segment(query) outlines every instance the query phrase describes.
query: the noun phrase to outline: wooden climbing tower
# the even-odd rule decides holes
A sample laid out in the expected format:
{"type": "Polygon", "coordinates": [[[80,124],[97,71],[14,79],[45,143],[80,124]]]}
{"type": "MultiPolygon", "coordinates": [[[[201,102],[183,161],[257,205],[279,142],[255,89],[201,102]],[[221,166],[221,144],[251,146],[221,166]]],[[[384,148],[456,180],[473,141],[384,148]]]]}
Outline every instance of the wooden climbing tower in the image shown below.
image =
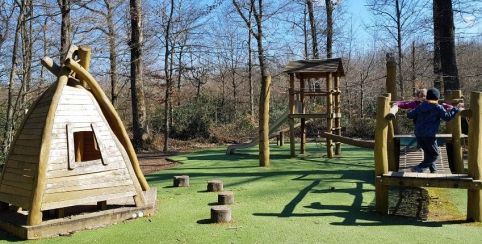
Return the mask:
{"type": "MultiPolygon", "coordinates": [[[[305,154],[306,132],[305,126],[307,119],[326,119],[326,132],[329,134],[341,135],[341,126],[340,77],[344,77],[344,72],[341,58],[332,58],[334,59],[314,60],[306,60],[290,61],[286,66],[284,72],[289,75],[289,117],[288,115],[290,130],[290,153],[293,158],[296,154],[295,149],[295,119],[301,119],[301,124],[300,153],[305,154]],[[309,100],[319,108],[309,111],[307,106],[308,98],[313,98],[309,100]],[[296,78],[299,82],[294,82],[296,78]]],[[[327,153],[327,157],[331,158],[335,155],[340,155],[341,151],[340,142],[333,143],[333,139],[327,137],[326,141],[327,153]]]]}

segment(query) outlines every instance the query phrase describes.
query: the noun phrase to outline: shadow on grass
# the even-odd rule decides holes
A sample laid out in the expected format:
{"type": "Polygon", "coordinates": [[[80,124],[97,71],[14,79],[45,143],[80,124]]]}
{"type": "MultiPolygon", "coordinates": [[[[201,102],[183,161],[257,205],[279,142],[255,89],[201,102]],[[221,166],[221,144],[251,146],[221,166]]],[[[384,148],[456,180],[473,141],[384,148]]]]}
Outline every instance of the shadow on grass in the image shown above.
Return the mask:
{"type": "Polygon", "coordinates": [[[202,219],[200,220],[199,220],[195,223],[202,224],[213,224],[212,220],[210,219],[202,219]]]}
{"type": "MultiPolygon", "coordinates": [[[[444,225],[465,223],[467,222],[462,220],[446,221],[431,221],[427,222],[421,220],[426,218],[428,204],[422,202],[417,199],[416,206],[410,205],[416,213],[413,217],[390,215],[383,215],[375,212],[372,206],[362,206],[363,200],[363,193],[371,190],[363,189],[363,182],[356,182],[356,188],[351,188],[337,189],[333,187],[329,189],[319,190],[313,190],[313,188],[320,184],[320,180],[313,180],[313,182],[301,190],[283,209],[280,213],[254,213],[253,216],[280,217],[284,218],[289,217],[329,217],[327,216],[342,218],[342,222],[332,222],[331,225],[354,226],[370,226],[393,225],[409,225],[429,227],[440,227],[444,225]],[[309,205],[303,207],[315,210],[319,210],[319,213],[294,213],[294,209],[308,193],[320,193],[324,194],[337,193],[341,193],[353,195],[354,199],[352,205],[329,205],[318,202],[314,202],[309,205]]],[[[403,192],[407,189],[400,189],[400,198],[392,209],[394,213],[400,212],[403,192]]],[[[293,180],[303,180],[303,176],[293,180]]],[[[422,191],[419,188],[414,190],[422,191]]]]}

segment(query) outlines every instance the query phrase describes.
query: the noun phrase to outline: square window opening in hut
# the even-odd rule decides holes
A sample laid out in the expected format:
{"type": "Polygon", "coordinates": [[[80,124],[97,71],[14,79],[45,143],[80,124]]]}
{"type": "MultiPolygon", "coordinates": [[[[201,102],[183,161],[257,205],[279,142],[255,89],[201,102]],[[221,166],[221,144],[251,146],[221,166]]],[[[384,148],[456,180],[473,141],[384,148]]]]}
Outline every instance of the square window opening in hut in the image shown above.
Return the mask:
{"type": "Polygon", "coordinates": [[[101,159],[101,153],[93,131],[79,131],[79,132],[73,132],[74,138],[75,160],[75,162],[83,162],[101,159]]]}

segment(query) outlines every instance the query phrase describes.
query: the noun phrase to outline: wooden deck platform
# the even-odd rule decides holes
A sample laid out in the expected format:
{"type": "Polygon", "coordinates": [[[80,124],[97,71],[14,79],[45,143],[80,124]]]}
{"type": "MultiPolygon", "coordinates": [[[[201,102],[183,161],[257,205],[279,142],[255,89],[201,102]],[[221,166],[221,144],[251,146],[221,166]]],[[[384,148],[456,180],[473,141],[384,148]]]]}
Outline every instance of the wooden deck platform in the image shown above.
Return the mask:
{"type": "MultiPolygon", "coordinates": [[[[157,192],[157,188],[152,188],[144,193],[147,202],[146,206],[140,207],[135,207],[132,199],[128,200],[120,199],[116,201],[108,202],[108,205],[112,204],[112,208],[106,210],[82,213],[57,219],[44,220],[41,224],[33,226],[26,225],[27,217],[25,211],[17,212],[12,211],[0,212],[0,229],[10,233],[22,239],[37,239],[62,235],[68,235],[75,232],[87,229],[93,229],[121,222],[126,220],[138,218],[154,214],[156,210],[157,192]]],[[[89,206],[78,206],[87,210],[89,206]]],[[[96,202],[90,207],[96,208],[96,202]]]]}
{"type": "MultiPolygon", "coordinates": [[[[402,147],[400,148],[399,161],[399,172],[410,172],[411,168],[419,164],[424,158],[422,149],[402,147]]],[[[447,150],[445,146],[440,146],[440,156],[436,163],[437,168],[437,172],[443,174],[450,174],[451,172],[449,166],[448,158],[447,154],[447,150]]]]}

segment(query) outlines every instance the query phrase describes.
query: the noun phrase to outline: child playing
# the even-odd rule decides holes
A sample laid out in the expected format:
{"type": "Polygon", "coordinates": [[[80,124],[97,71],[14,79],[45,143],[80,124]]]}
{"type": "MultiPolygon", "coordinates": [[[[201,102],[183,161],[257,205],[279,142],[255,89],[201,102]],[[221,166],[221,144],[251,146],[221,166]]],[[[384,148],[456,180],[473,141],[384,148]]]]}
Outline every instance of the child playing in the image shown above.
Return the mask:
{"type": "MultiPolygon", "coordinates": [[[[401,109],[414,109],[424,101],[425,101],[427,93],[427,89],[426,89],[422,88],[424,89],[417,89],[415,92],[415,100],[411,101],[398,101],[394,102],[394,105],[398,106],[401,109]]],[[[440,104],[446,109],[452,109],[453,106],[449,104],[444,103],[440,104]]]]}
{"type": "Polygon", "coordinates": [[[439,150],[435,136],[439,127],[441,119],[448,121],[455,117],[456,113],[460,110],[456,106],[447,111],[443,106],[438,104],[438,101],[440,97],[440,93],[438,89],[434,88],[427,89],[426,100],[414,109],[408,112],[407,117],[415,120],[415,134],[418,145],[424,150],[424,160],[418,165],[411,169],[415,172],[423,172],[424,168],[429,168],[431,173],[435,173],[437,171],[435,163],[439,155],[439,150]]]}

